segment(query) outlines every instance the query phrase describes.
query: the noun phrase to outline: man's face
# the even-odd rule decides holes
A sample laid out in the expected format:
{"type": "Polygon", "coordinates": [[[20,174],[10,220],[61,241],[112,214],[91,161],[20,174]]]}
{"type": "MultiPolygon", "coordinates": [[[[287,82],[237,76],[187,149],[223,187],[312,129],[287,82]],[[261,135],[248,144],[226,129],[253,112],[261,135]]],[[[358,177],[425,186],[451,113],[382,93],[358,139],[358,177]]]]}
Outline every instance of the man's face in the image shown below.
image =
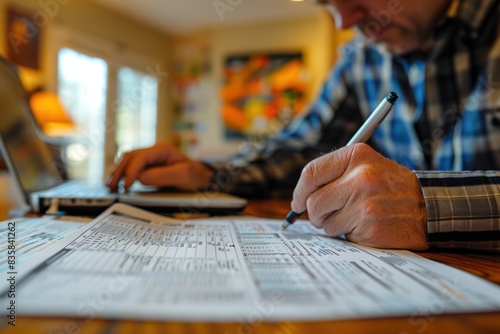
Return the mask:
{"type": "Polygon", "coordinates": [[[354,27],[370,40],[385,46],[388,51],[397,54],[402,54],[417,50],[424,50],[428,49],[433,28],[439,18],[445,13],[452,0],[334,0],[318,0],[319,3],[326,5],[335,20],[337,27],[341,29],[354,27]]]}

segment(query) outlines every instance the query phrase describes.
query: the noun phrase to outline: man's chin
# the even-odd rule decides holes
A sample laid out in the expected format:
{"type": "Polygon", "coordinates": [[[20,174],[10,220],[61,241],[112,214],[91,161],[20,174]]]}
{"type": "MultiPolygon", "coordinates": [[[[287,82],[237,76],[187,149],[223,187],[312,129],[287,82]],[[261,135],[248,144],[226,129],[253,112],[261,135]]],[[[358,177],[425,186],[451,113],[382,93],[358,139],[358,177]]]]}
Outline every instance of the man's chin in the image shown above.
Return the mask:
{"type": "Polygon", "coordinates": [[[381,41],[383,42],[380,42],[374,43],[382,47],[385,51],[389,53],[397,56],[401,56],[407,54],[412,53],[416,51],[416,48],[407,46],[398,45],[381,41]]]}
{"type": "Polygon", "coordinates": [[[389,34],[386,30],[377,35],[367,35],[361,32],[360,28],[356,28],[363,38],[369,43],[381,46],[385,51],[391,54],[398,56],[408,54],[417,51],[418,47],[417,43],[412,43],[408,42],[408,38],[403,35],[394,36],[389,34]]]}
{"type": "Polygon", "coordinates": [[[408,39],[404,40],[400,39],[396,40],[396,39],[392,40],[386,39],[387,40],[372,41],[372,43],[379,45],[387,52],[394,55],[399,56],[403,56],[408,54],[419,53],[423,54],[428,53],[432,46],[432,43],[429,41],[425,42],[409,41],[408,39]]]}

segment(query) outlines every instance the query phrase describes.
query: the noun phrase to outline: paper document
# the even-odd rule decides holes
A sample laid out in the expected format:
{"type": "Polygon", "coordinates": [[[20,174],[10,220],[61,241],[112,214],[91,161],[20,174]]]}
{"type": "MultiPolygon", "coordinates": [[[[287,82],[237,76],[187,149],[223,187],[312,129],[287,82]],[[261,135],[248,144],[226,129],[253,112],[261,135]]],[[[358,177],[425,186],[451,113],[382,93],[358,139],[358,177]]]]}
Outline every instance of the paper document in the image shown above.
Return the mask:
{"type": "Polygon", "coordinates": [[[23,218],[11,219],[0,223],[0,268],[4,273],[8,271],[8,254],[9,240],[15,240],[14,243],[16,252],[16,261],[18,265],[26,260],[31,256],[49,247],[81,227],[90,220],[86,218],[59,216],[42,216],[44,217],[23,218]],[[9,232],[11,236],[9,239],[9,232]]]}
{"type": "MultiPolygon", "coordinates": [[[[407,251],[378,250],[327,237],[306,222],[300,221],[294,224],[285,233],[280,233],[281,221],[248,217],[199,219],[182,221],[169,219],[121,204],[116,204],[94,220],[19,268],[16,284],[18,315],[42,315],[75,316],[90,319],[97,317],[139,319],[246,322],[268,320],[309,320],[433,314],[500,310],[500,287],[464,272],[426,259],[407,251]]],[[[5,292],[8,287],[2,282],[2,306],[8,303],[5,292]]]]}

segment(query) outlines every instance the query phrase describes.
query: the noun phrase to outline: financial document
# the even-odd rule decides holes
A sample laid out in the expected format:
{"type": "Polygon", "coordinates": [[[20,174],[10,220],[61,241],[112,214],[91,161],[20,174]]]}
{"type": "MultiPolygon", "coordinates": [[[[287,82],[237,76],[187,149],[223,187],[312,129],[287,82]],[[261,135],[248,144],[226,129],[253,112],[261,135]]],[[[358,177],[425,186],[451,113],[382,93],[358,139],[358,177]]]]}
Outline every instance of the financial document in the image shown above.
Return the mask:
{"type": "Polygon", "coordinates": [[[14,240],[17,264],[27,260],[33,255],[43,251],[76,230],[82,227],[85,223],[91,221],[87,218],[63,216],[42,216],[44,217],[22,218],[12,219],[0,223],[0,269],[4,273],[8,271],[8,262],[9,240],[14,240]]]}
{"type": "MultiPolygon", "coordinates": [[[[423,258],[410,252],[374,249],[327,237],[304,221],[298,221],[285,232],[280,232],[281,221],[248,217],[172,220],[121,204],[116,204],[96,219],[21,266],[16,284],[18,315],[62,315],[86,318],[107,317],[117,318],[198,321],[242,321],[315,320],[488,311],[500,309],[500,287],[462,271],[423,258]]],[[[5,298],[5,284],[2,293],[5,298]]]]}

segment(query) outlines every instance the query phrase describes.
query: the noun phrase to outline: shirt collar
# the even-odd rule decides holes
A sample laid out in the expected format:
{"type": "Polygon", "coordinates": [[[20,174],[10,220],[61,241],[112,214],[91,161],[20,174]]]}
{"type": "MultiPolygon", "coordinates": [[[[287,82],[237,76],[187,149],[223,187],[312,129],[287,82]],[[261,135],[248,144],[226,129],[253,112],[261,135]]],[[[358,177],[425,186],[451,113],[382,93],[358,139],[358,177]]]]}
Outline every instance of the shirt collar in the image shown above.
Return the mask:
{"type": "Polygon", "coordinates": [[[499,1],[495,0],[453,0],[448,10],[447,15],[448,18],[455,18],[461,21],[471,28],[473,31],[477,31],[481,26],[484,21],[491,10],[495,10],[492,7],[499,1]]]}
{"type": "Polygon", "coordinates": [[[460,2],[460,0],[453,0],[450,5],[447,12],[446,16],[449,17],[456,17],[458,13],[460,2]]]}

